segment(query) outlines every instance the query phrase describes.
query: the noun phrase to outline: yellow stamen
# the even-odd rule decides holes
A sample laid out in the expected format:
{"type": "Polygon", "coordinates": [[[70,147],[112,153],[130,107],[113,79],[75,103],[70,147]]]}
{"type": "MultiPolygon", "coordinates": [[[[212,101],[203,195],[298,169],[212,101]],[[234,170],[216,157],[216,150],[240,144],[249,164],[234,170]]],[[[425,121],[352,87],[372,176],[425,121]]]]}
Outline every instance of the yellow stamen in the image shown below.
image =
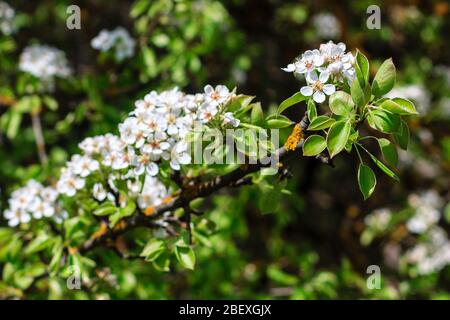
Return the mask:
{"type": "Polygon", "coordinates": [[[294,127],[291,134],[290,135],[286,141],[284,145],[285,149],[288,151],[292,151],[296,149],[298,144],[303,138],[302,130],[299,122],[294,127]]]}

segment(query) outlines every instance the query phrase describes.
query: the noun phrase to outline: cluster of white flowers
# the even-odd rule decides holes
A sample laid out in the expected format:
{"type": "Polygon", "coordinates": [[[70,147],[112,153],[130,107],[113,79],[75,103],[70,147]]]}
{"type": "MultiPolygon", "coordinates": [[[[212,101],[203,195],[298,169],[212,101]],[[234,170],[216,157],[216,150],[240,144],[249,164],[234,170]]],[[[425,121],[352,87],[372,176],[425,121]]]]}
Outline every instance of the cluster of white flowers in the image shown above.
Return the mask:
{"type": "MultiPolygon", "coordinates": [[[[155,177],[149,176],[148,175],[145,177],[145,181],[141,191],[134,194],[137,195],[137,201],[139,208],[144,209],[153,206],[157,206],[161,204],[164,198],[168,196],[169,191],[163,183],[155,177]]],[[[141,185],[135,183],[136,187],[141,185]]]]}
{"type": "Polygon", "coordinates": [[[37,219],[53,217],[54,218],[64,216],[66,213],[61,210],[57,201],[58,193],[53,187],[46,187],[34,180],[29,180],[27,184],[23,187],[14,191],[9,200],[9,209],[5,210],[4,216],[8,221],[9,226],[14,227],[21,223],[28,223],[32,218],[37,219]]]}
{"type": "Polygon", "coordinates": [[[319,37],[326,39],[335,39],[341,36],[341,26],[336,16],[330,13],[320,13],[312,17],[312,22],[315,29],[319,37]]]}
{"type": "Polygon", "coordinates": [[[15,28],[14,25],[15,10],[8,4],[5,2],[1,1],[0,4],[0,30],[3,34],[8,35],[12,34],[13,33],[15,28]]]}
{"type": "Polygon", "coordinates": [[[296,59],[296,61],[283,68],[284,71],[304,75],[306,80],[307,85],[302,87],[299,91],[305,96],[312,96],[315,102],[322,103],[326,100],[326,96],[333,94],[336,90],[336,85],[343,84],[346,80],[349,85],[355,76],[355,67],[354,69],[355,58],[351,52],[346,52],[346,47],[344,43],[340,43],[336,44],[331,41],[327,43],[321,44],[319,49],[308,50],[296,59]]]}
{"type": "Polygon", "coordinates": [[[371,228],[375,229],[379,231],[383,231],[388,227],[390,220],[391,222],[392,213],[390,209],[386,208],[381,208],[375,210],[370,214],[366,216],[364,220],[365,224],[371,228]]]}
{"type": "Polygon", "coordinates": [[[32,45],[25,48],[20,57],[19,70],[29,73],[38,78],[43,82],[50,91],[53,87],[54,81],[54,77],[66,78],[71,75],[71,70],[69,66],[64,52],[58,49],[45,45],[32,45]]]}
{"type": "Polygon", "coordinates": [[[210,85],[206,85],[203,93],[193,94],[187,94],[180,91],[176,88],[158,93],[153,91],[146,95],[143,100],[138,100],[135,104],[136,108],[124,122],[119,125],[120,137],[127,146],[131,147],[130,151],[134,160],[130,162],[134,167],[134,174],[139,175],[145,173],[153,177],[159,172],[158,161],[168,161],[172,170],[180,170],[181,165],[191,163],[191,156],[189,151],[188,134],[193,131],[196,126],[218,119],[224,125],[235,127],[239,126],[239,120],[234,118],[232,112],[224,112],[224,106],[235,96],[234,92],[230,92],[226,86],[219,85],[214,88],[210,85]]]}
{"type": "Polygon", "coordinates": [[[418,274],[424,275],[439,271],[446,266],[450,264],[450,241],[445,230],[435,225],[429,230],[425,241],[418,244],[406,252],[405,257],[406,261],[411,264],[415,264],[417,267],[418,274]]]}
{"type": "MultiPolygon", "coordinates": [[[[86,184],[86,178],[97,171],[102,175],[101,166],[109,167],[116,171],[128,167],[129,163],[128,155],[124,145],[118,137],[111,134],[87,138],[78,145],[84,154],[74,154],[63,169],[57,184],[57,188],[58,192],[67,196],[71,197],[75,195],[77,191],[84,188],[86,184]]],[[[99,185],[94,185],[94,195],[102,193],[99,185]]],[[[105,183],[111,182],[106,180],[105,183]]],[[[110,177],[103,177],[107,179],[110,177]]]]}
{"type": "Polygon", "coordinates": [[[144,209],[150,206],[156,206],[161,204],[163,198],[168,195],[168,191],[164,184],[156,178],[148,175],[143,179],[144,183],[142,183],[135,171],[128,168],[139,159],[135,154],[134,150],[118,137],[110,134],[86,138],[78,145],[83,152],[82,155],[74,155],[63,170],[60,178],[57,184],[57,189],[60,193],[70,197],[74,196],[77,191],[86,187],[86,179],[95,172],[99,173],[92,188],[92,194],[95,199],[102,202],[106,199],[115,200],[113,192],[119,192],[115,181],[126,181],[129,196],[136,198],[140,208],[144,209]]]}
{"type": "Polygon", "coordinates": [[[188,134],[194,130],[197,124],[201,125],[214,121],[223,127],[237,127],[241,123],[223,107],[235,97],[235,92],[230,92],[225,86],[219,85],[214,88],[208,84],[202,93],[192,95],[183,93],[176,88],[159,93],[152,91],[142,100],[136,101],[136,108],[124,122],[119,125],[120,137],[110,134],[86,138],[79,144],[82,154],[74,154],[63,169],[55,188],[46,188],[34,181],[29,181],[26,186],[13,192],[9,209],[4,214],[11,226],[29,222],[32,217],[37,218],[54,216],[58,210],[58,217],[68,216],[59,208],[58,195],[74,197],[79,190],[89,188],[93,197],[101,202],[106,199],[120,201],[116,196],[119,190],[117,181],[126,182],[128,196],[136,198],[139,208],[144,209],[150,206],[160,205],[169,192],[165,185],[155,176],[159,170],[158,162],[162,160],[169,162],[172,169],[179,170],[181,165],[191,163],[191,158],[188,147],[188,134]]]}
{"type": "Polygon", "coordinates": [[[118,27],[112,31],[106,30],[102,30],[96,37],[91,40],[91,46],[95,49],[105,52],[113,49],[115,57],[117,61],[121,61],[134,55],[135,46],[136,42],[130,35],[126,29],[122,27],[118,27]]]}
{"type": "Polygon", "coordinates": [[[408,230],[414,233],[422,233],[428,230],[432,226],[436,224],[440,218],[440,209],[443,204],[443,200],[436,191],[432,190],[417,194],[413,194],[409,196],[408,200],[409,204],[415,211],[414,216],[407,221],[407,226],[408,230]]]}
{"type": "Polygon", "coordinates": [[[435,190],[430,190],[419,193],[410,195],[408,199],[409,206],[414,210],[414,214],[406,223],[406,227],[412,233],[421,235],[418,239],[418,243],[413,247],[405,252],[403,259],[409,264],[415,265],[419,274],[424,275],[439,271],[450,263],[450,241],[446,231],[437,225],[441,217],[441,211],[444,201],[435,190]]]}
{"type": "MultiPolygon", "coordinates": [[[[450,240],[448,237],[447,232],[438,225],[441,215],[441,211],[444,204],[443,198],[434,190],[411,194],[408,199],[409,207],[414,211],[412,216],[406,222],[406,226],[409,232],[413,234],[418,235],[417,242],[414,246],[403,253],[401,259],[409,265],[413,265],[416,269],[419,275],[424,275],[440,271],[441,269],[450,264],[450,240]]],[[[365,225],[380,232],[384,232],[392,220],[392,213],[390,209],[384,208],[376,210],[365,218],[365,225]]],[[[395,256],[400,256],[401,249],[400,246],[389,243],[385,248],[385,252],[389,249],[396,260],[395,256]]],[[[393,263],[394,267],[398,267],[397,263],[393,263]]]]}

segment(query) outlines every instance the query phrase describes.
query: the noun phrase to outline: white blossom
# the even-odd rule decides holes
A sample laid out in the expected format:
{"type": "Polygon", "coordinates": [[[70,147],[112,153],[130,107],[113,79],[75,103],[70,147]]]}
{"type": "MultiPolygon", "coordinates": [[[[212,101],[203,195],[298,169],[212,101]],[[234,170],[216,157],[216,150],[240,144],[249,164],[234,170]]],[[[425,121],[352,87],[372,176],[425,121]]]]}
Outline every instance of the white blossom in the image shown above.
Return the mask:
{"type": "Polygon", "coordinates": [[[153,206],[157,206],[161,204],[163,199],[169,194],[169,192],[165,185],[156,178],[150,176],[146,176],[145,179],[144,185],[141,192],[138,197],[138,206],[142,209],[153,206]]]}
{"type": "Polygon", "coordinates": [[[355,62],[355,58],[352,53],[346,51],[346,47],[344,43],[336,43],[330,41],[320,45],[319,49],[309,50],[305,51],[300,57],[286,67],[281,69],[287,72],[294,72],[295,74],[304,75],[307,85],[302,87],[300,91],[305,96],[310,96],[318,103],[323,103],[326,99],[326,95],[330,95],[336,91],[336,87],[346,83],[351,84],[356,74],[354,66],[355,62]]]}
{"type": "Polygon", "coordinates": [[[130,35],[127,30],[122,27],[118,27],[115,29],[110,31],[108,30],[102,30],[96,37],[91,40],[91,44],[92,48],[105,52],[111,50],[115,56],[116,60],[120,62],[126,58],[132,57],[134,54],[136,42],[130,35]]]}
{"type": "Polygon", "coordinates": [[[20,224],[25,224],[30,222],[32,218],[37,219],[48,218],[53,217],[61,212],[59,204],[57,202],[58,192],[52,187],[43,187],[43,185],[34,180],[29,180],[25,186],[16,190],[11,194],[11,198],[8,201],[9,205],[9,209],[5,210],[4,216],[8,221],[9,226],[14,227],[20,224]]]}
{"type": "Polygon", "coordinates": [[[336,16],[330,13],[320,13],[312,17],[312,22],[319,37],[326,39],[334,39],[340,37],[341,33],[341,26],[336,16]]]}
{"type": "Polygon", "coordinates": [[[295,72],[301,74],[305,74],[309,73],[313,71],[318,67],[322,66],[324,62],[324,58],[321,54],[319,50],[315,49],[316,50],[308,50],[304,53],[301,56],[297,61],[292,64],[288,64],[287,68],[282,69],[287,72],[295,72]]]}
{"type": "Polygon", "coordinates": [[[240,121],[230,112],[222,112],[236,94],[223,85],[212,86],[207,84],[202,93],[193,94],[186,94],[176,88],[160,92],[151,91],[141,100],[136,101],[135,108],[127,119],[119,125],[120,138],[134,153],[130,162],[133,168],[133,173],[137,175],[147,174],[154,177],[159,171],[159,163],[166,161],[173,170],[180,170],[181,166],[192,162],[189,148],[188,137],[197,124],[207,124],[216,119],[225,126],[227,125],[238,126],[240,121]]]}
{"type": "Polygon", "coordinates": [[[238,127],[240,123],[240,120],[235,118],[232,112],[227,112],[223,114],[223,123],[226,125],[230,125],[234,127],[238,127]]]}
{"type": "Polygon", "coordinates": [[[434,191],[429,191],[419,194],[413,194],[409,196],[408,201],[411,207],[415,210],[415,214],[407,222],[407,227],[411,232],[416,233],[423,233],[433,225],[437,223],[441,215],[439,210],[442,204],[442,200],[437,193],[433,190],[434,191]]]}
{"type": "Polygon", "coordinates": [[[42,80],[50,90],[52,90],[55,77],[66,78],[71,75],[71,70],[69,66],[64,52],[55,48],[45,45],[32,45],[25,48],[20,57],[19,68],[21,71],[29,73],[42,80]]]}
{"type": "Polygon", "coordinates": [[[97,183],[95,184],[94,184],[92,193],[94,198],[98,200],[98,201],[102,201],[106,199],[107,195],[107,193],[102,183],[97,183]]]}
{"type": "Polygon", "coordinates": [[[387,227],[388,226],[392,216],[391,210],[390,210],[386,208],[383,208],[375,210],[372,213],[365,217],[364,221],[366,225],[372,228],[374,228],[380,231],[384,231],[387,227]]]}
{"type": "Polygon", "coordinates": [[[15,30],[14,20],[15,14],[15,10],[7,3],[1,0],[0,5],[0,30],[3,34],[8,35],[12,34],[15,30]]]}
{"type": "Polygon", "coordinates": [[[313,96],[313,100],[318,103],[322,103],[326,100],[326,95],[332,95],[335,91],[335,86],[332,84],[326,84],[329,79],[329,72],[322,72],[318,77],[316,73],[310,73],[307,77],[307,83],[308,85],[301,88],[300,91],[304,96],[313,96]]]}

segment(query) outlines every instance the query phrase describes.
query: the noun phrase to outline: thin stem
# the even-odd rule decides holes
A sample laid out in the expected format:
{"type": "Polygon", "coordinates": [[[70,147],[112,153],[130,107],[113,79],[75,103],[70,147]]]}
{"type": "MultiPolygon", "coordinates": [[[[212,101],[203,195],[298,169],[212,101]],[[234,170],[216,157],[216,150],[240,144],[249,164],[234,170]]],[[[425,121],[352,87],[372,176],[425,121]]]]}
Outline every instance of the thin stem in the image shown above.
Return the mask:
{"type": "Polygon", "coordinates": [[[41,164],[45,166],[47,164],[48,160],[48,159],[45,146],[45,142],[43,134],[41,122],[39,114],[39,112],[32,112],[31,114],[32,122],[32,126],[35,138],[36,145],[38,150],[38,153],[41,164]]]}
{"type": "Polygon", "coordinates": [[[358,141],[361,141],[369,139],[373,139],[378,140],[375,136],[364,136],[366,137],[359,138],[358,141]]]}
{"type": "Polygon", "coordinates": [[[362,158],[358,149],[358,147],[363,147],[358,143],[355,144],[355,149],[359,158],[361,164],[363,164],[363,162],[362,158]]]}

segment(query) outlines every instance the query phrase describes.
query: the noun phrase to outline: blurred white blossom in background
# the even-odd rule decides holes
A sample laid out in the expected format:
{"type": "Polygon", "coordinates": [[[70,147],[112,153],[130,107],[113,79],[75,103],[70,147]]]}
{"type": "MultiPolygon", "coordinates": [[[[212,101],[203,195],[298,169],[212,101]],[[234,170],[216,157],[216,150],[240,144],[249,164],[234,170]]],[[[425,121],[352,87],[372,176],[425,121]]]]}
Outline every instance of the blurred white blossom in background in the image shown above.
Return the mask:
{"type": "Polygon", "coordinates": [[[365,217],[365,224],[369,230],[377,235],[389,233],[388,227],[393,223],[393,231],[398,230],[398,223],[405,224],[408,232],[401,238],[406,240],[407,247],[402,254],[401,243],[388,242],[383,249],[385,259],[385,263],[393,268],[397,268],[400,265],[409,266],[408,271],[411,276],[428,274],[440,271],[441,269],[450,264],[450,241],[447,233],[439,224],[442,216],[441,212],[445,204],[444,199],[434,190],[427,190],[419,192],[413,193],[408,197],[408,206],[405,212],[411,211],[408,218],[395,221],[393,217],[397,214],[401,216],[401,212],[393,214],[391,210],[387,208],[376,209],[372,213],[365,217]]]}
{"type": "Polygon", "coordinates": [[[450,242],[446,232],[441,227],[434,225],[425,236],[425,240],[406,252],[405,258],[408,263],[415,264],[417,265],[417,272],[422,275],[423,275],[439,271],[450,263],[450,242]]]}
{"type": "Polygon", "coordinates": [[[312,22],[315,29],[320,38],[327,39],[338,39],[341,35],[341,26],[339,21],[336,16],[330,13],[320,13],[312,17],[312,22]]]}
{"type": "Polygon", "coordinates": [[[96,37],[91,40],[91,45],[93,49],[99,50],[103,52],[112,51],[117,61],[121,61],[134,55],[135,47],[136,42],[130,35],[126,29],[122,27],[118,27],[112,31],[106,30],[102,30],[96,37]]]}
{"type": "Polygon", "coordinates": [[[70,68],[64,52],[56,48],[45,45],[39,45],[35,44],[25,48],[20,56],[19,69],[24,72],[28,73],[40,79],[43,85],[49,90],[53,90],[55,77],[66,78],[71,75],[71,70],[70,68]]]}
{"type": "Polygon", "coordinates": [[[3,34],[8,35],[12,34],[15,30],[14,21],[15,14],[15,10],[10,6],[6,2],[0,1],[0,30],[3,34]]]}
{"type": "Polygon", "coordinates": [[[443,201],[437,192],[433,190],[429,190],[419,194],[411,194],[408,198],[408,202],[411,207],[415,210],[415,214],[412,218],[408,220],[407,227],[411,232],[416,233],[422,233],[428,229],[433,225],[437,223],[440,218],[440,209],[443,205],[443,201]]]}
{"type": "Polygon", "coordinates": [[[391,210],[388,208],[381,208],[375,210],[370,214],[365,217],[364,221],[366,225],[372,228],[374,228],[378,230],[385,230],[389,224],[392,214],[391,210]]]}

